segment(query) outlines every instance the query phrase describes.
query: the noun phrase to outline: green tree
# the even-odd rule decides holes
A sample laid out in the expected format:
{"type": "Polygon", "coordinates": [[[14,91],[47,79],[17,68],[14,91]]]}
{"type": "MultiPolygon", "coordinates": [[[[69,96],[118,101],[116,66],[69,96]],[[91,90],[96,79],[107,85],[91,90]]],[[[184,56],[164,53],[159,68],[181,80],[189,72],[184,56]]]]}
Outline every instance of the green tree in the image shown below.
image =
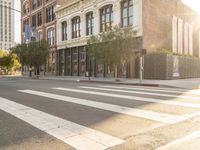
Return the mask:
{"type": "Polygon", "coordinates": [[[12,53],[16,54],[18,57],[23,67],[25,65],[31,67],[31,68],[34,67],[36,71],[36,74],[39,75],[40,73],[40,66],[45,65],[46,65],[47,60],[49,55],[49,45],[46,41],[42,40],[43,41],[35,41],[31,42],[28,44],[22,43],[24,44],[20,44],[15,47],[11,49],[12,53]]]}
{"type": "Polygon", "coordinates": [[[22,66],[22,75],[23,73],[23,66],[25,65],[29,65],[28,50],[27,44],[23,43],[22,44],[18,44],[18,45],[12,48],[11,49],[11,53],[16,54],[16,55],[18,58],[22,66]]]}
{"type": "Polygon", "coordinates": [[[17,58],[17,56],[11,53],[7,53],[2,50],[0,50],[0,65],[1,71],[2,69],[4,73],[8,74],[9,73],[7,72],[14,71],[20,68],[21,66],[17,58]]]}
{"type": "Polygon", "coordinates": [[[117,26],[112,29],[112,30],[98,34],[98,35],[91,36],[87,41],[87,47],[90,57],[94,58],[97,62],[97,63],[101,64],[114,65],[115,67],[115,77],[117,77],[117,66],[120,64],[126,64],[131,62],[135,57],[135,53],[138,48],[138,42],[136,38],[134,36],[136,35],[136,31],[134,31],[132,27],[122,28],[121,28],[117,26]]]}
{"type": "Polygon", "coordinates": [[[36,70],[36,74],[39,75],[40,73],[40,66],[44,65],[45,67],[49,54],[49,44],[45,41],[34,41],[28,44],[28,53],[29,63],[30,67],[34,67],[36,70]]]}

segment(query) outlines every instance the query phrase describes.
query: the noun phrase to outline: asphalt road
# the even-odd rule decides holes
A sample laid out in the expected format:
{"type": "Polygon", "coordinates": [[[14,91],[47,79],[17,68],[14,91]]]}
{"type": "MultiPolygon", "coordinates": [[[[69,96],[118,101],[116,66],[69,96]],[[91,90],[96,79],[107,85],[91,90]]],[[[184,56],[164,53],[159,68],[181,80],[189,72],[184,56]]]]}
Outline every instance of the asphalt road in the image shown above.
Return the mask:
{"type": "Polygon", "coordinates": [[[122,150],[131,150],[138,149],[142,150],[159,149],[177,149],[181,147],[181,149],[197,149],[193,146],[198,143],[200,127],[200,90],[188,91],[181,89],[175,89],[151,87],[143,87],[107,84],[87,83],[63,81],[46,80],[8,79],[0,79],[0,150],[69,150],[73,149],[88,150],[99,150],[105,149],[122,150]],[[191,143],[184,147],[182,143],[191,143]],[[187,146],[193,145],[192,148],[187,146]]]}

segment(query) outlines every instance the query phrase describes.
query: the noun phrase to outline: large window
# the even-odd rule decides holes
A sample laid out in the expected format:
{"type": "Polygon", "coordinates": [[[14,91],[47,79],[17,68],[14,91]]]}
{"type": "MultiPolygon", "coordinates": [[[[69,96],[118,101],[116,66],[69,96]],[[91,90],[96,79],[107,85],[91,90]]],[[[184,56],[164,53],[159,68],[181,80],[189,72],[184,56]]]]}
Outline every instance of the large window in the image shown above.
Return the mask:
{"type": "Polygon", "coordinates": [[[26,15],[28,14],[29,10],[28,5],[28,1],[25,1],[23,7],[23,14],[26,15]]]}
{"type": "Polygon", "coordinates": [[[37,5],[37,0],[33,0],[32,3],[32,10],[36,9],[37,5]]]}
{"type": "Polygon", "coordinates": [[[133,25],[133,0],[123,0],[121,4],[121,17],[122,27],[124,27],[128,26],[133,25]]]}
{"type": "Polygon", "coordinates": [[[35,15],[33,16],[32,17],[32,27],[36,27],[36,15],[35,15]]]}
{"type": "Polygon", "coordinates": [[[55,35],[54,30],[55,29],[51,28],[47,30],[47,40],[49,44],[50,45],[54,45],[55,43],[54,44],[55,40],[55,35]]]}
{"type": "Polygon", "coordinates": [[[25,26],[28,25],[29,25],[29,20],[27,19],[23,21],[23,30],[25,33],[25,26]]]}
{"type": "Polygon", "coordinates": [[[54,8],[55,7],[51,6],[47,8],[46,9],[46,21],[47,23],[53,21],[54,19],[54,8]]]}
{"type": "Polygon", "coordinates": [[[93,34],[94,26],[94,21],[93,12],[89,12],[91,13],[87,13],[86,16],[86,35],[92,35],[93,34]]]}
{"type": "Polygon", "coordinates": [[[42,0],[37,0],[37,7],[40,7],[42,4],[42,0]]]}
{"type": "Polygon", "coordinates": [[[62,23],[62,41],[68,40],[67,39],[67,22],[65,21],[63,22],[62,23]]]}
{"type": "Polygon", "coordinates": [[[80,37],[80,17],[76,17],[72,19],[72,38],[76,38],[80,37]]]}
{"type": "Polygon", "coordinates": [[[42,12],[39,12],[37,15],[37,26],[41,26],[42,24],[42,12]]]}
{"type": "Polygon", "coordinates": [[[101,10],[100,8],[100,30],[101,32],[106,31],[111,29],[113,22],[113,6],[111,5],[106,5],[108,6],[104,6],[101,10]]]}

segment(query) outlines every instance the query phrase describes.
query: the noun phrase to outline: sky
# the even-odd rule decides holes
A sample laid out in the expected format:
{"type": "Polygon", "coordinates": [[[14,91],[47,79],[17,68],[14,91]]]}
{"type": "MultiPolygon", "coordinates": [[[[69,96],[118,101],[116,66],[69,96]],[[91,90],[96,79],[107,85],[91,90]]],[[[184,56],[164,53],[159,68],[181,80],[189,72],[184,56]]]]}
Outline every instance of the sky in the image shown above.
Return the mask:
{"type": "MultiPolygon", "coordinates": [[[[16,43],[20,43],[21,41],[21,34],[20,36],[21,31],[21,27],[20,23],[21,19],[20,15],[22,15],[18,12],[15,12],[15,41],[16,43]]],[[[15,9],[20,10],[20,0],[14,0],[15,5],[15,9]]]]}
{"type": "MultiPolygon", "coordinates": [[[[21,30],[20,25],[20,21],[21,17],[20,19],[20,14],[19,12],[15,12],[15,41],[16,43],[20,43],[21,39],[21,35],[20,34],[21,30]]],[[[194,9],[199,12],[200,15],[200,0],[183,0],[183,2],[194,9]]],[[[20,0],[14,0],[15,4],[15,9],[20,10],[20,0]]]]}

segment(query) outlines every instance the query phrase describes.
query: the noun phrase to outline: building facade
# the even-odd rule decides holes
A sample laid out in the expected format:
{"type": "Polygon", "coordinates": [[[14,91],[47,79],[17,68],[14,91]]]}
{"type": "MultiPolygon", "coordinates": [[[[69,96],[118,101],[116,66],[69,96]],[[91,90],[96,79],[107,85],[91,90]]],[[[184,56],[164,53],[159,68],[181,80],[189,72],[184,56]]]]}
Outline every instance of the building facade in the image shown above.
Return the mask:
{"type": "Polygon", "coordinates": [[[14,8],[14,1],[12,0],[0,0],[0,49],[7,50],[8,50],[15,45],[14,40],[14,11],[11,9],[14,8]]]}
{"type": "Polygon", "coordinates": [[[57,1],[55,0],[21,0],[21,31],[22,42],[28,42],[32,40],[47,40],[49,44],[51,49],[50,50],[49,59],[47,65],[47,72],[50,72],[54,74],[56,69],[55,67],[56,47],[56,21],[54,11],[55,5],[56,7],[57,1]],[[31,35],[27,40],[26,33],[26,27],[29,27],[31,32],[30,31],[31,35]]]}
{"type": "MultiPolygon", "coordinates": [[[[147,54],[154,53],[159,50],[164,49],[169,50],[174,53],[181,55],[190,55],[200,57],[199,26],[199,17],[197,13],[190,8],[183,4],[181,0],[119,0],[60,0],[64,5],[57,6],[55,10],[57,21],[57,52],[56,56],[57,64],[57,71],[59,75],[74,76],[84,76],[86,71],[91,70],[92,76],[101,77],[110,77],[114,76],[114,68],[105,64],[98,64],[94,61],[91,61],[88,56],[86,47],[88,36],[98,34],[109,29],[112,26],[119,25],[123,28],[129,26],[133,27],[137,34],[136,37],[140,42],[140,49],[146,49],[147,54]]],[[[118,77],[126,77],[133,78],[138,77],[139,69],[139,64],[137,59],[129,64],[123,64],[119,66],[118,73],[118,77]]]]}

